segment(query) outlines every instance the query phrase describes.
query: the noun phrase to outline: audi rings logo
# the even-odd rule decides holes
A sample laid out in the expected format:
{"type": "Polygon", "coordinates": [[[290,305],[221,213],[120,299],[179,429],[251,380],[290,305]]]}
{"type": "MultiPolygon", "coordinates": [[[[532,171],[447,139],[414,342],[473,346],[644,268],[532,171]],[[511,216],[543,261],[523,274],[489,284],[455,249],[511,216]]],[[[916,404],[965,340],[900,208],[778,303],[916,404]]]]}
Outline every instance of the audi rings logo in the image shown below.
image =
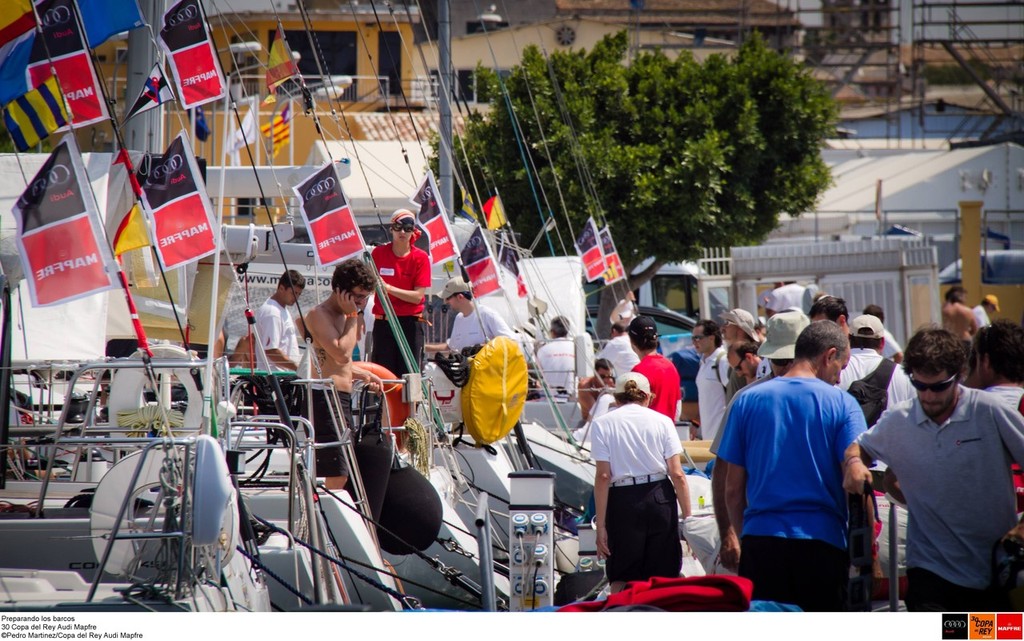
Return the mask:
{"type": "Polygon", "coordinates": [[[305,198],[307,201],[333,191],[335,186],[335,180],[332,176],[322,179],[313,185],[306,191],[305,198]]]}
{"type": "Polygon", "coordinates": [[[164,181],[168,176],[181,169],[183,165],[183,159],[180,155],[176,154],[166,159],[163,163],[154,167],[151,172],[151,179],[154,181],[164,181]]]}
{"type": "Polygon", "coordinates": [[[969,638],[969,622],[967,614],[957,613],[956,614],[948,613],[943,615],[942,620],[942,639],[960,640],[969,638]]]}
{"type": "Polygon", "coordinates": [[[173,14],[168,16],[167,21],[168,26],[174,27],[194,20],[198,18],[199,12],[197,5],[191,3],[183,7],[173,14]]]}
{"type": "Polygon", "coordinates": [[[72,17],[70,8],[66,6],[60,6],[49,9],[40,16],[42,26],[48,28],[52,28],[66,23],[70,21],[72,17]]]}
{"type": "Polygon", "coordinates": [[[47,189],[65,184],[69,182],[71,178],[71,171],[66,165],[55,165],[43,176],[34,181],[30,186],[29,191],[30,196],[34,199],[39,199],[47,189]]]}

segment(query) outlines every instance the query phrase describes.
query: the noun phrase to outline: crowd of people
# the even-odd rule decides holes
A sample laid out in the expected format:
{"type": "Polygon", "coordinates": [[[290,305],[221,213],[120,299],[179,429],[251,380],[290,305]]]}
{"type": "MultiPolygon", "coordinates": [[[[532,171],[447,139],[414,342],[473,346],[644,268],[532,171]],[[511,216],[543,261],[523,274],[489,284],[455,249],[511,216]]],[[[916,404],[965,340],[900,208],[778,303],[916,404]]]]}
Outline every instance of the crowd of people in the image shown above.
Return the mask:
{"type": "MultiPolygon", "coordinates": [[[[1007,539],[1024,546],[1024,526],[1018,525],[1012,465],[1024,462],[1024,327],[999,316],[999,300],[989,294],[972,310],[961,287],[951,288],[942,309],[942,326],[919,328],[903,349],[885,327],[883,309],[872,304],[852,318],[843,298],[820,294],[810,302],[798,285],[781,285],[761,298],[765,321],[739,307],[697,323],[692,331],[697,412],[686,417],[679,369],[659,351],[658,326],[626,296],[613,314],[610,338],[596,355],[592,375],[576,377],[577,351],[568,319],[554,317],[529,359],[555,399],[578,402],[583,417],[574,437],[589,447],[596,465],[595,502],[597,548],[614,591],[633,580],[678,575],[681,559],[680,522],[693,518],[677,424],[690,424],[689,439],[710,441],[712,501],[719,536],[718,567],[753,580],[754,598],[792,604],[806,610],[842,611],[849,595],[848,495],[863,495],[877,481],[908,510],[906,607],[911,610],[995,610],[1008,608],[1004,592],[994,584],[992,549],[1007,539]]],[[[373,268],[357,259],[336,266],[328,298],[294,320],[288,309],[303,293],[304,279],[292,270],[282,275],[276,291],[254,315],[263,349],[256,350],[258,366],[274,372],[300,372],[298,342],[310,344],[311,376],[323,382],[312,390],[316,441],[339,444],[351,422],[349,395],[358,380],[378,392],[385,385],[375,371],[352,357],[365,328],[364,312],[375,289],[382,297],[373,302],[372,360],[398,376],[422,366],[424,353],[455,352],[498,336],[522,339],[496,312],[475,302],[471,284],[458,276],[445,283],[439,298],[457,315],[445,342],[424,343],[424,303],[430,283],[429,260],[414,244],[417,233],[413,213],[400,209],[391,219],[392,242],[373,249],[373,268]],[[328,402],[329,394],[339,395],[340,408],[328,402]]],[[[349,471],[339,447],[317,449],[317,470],[331,488],[344,488],[349,471]]]]}

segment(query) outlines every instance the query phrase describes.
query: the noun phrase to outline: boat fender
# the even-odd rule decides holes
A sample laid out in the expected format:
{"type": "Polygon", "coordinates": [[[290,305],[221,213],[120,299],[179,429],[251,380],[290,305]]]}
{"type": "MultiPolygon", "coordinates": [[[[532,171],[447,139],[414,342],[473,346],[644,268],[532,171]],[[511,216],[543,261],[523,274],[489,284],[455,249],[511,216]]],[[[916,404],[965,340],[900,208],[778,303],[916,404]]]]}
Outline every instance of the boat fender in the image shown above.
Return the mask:
{"type": "Polygon", "coordinates": [[[443,524],[443,507],[440,497],[431,482],[410,465],[400,465],[392,468],[379,522],[378,537],[382,549],[388,553],[400,555],[412,554],[414,550],[425,551],[435,542],[443,524]]]}

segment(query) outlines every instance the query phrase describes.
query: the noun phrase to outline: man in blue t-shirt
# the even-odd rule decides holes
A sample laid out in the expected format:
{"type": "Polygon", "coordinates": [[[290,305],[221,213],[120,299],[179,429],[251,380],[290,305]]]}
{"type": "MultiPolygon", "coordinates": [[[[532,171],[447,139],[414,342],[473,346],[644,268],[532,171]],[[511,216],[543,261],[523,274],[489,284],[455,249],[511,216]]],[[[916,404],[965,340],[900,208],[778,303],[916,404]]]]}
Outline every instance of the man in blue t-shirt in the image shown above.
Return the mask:
{"type": "Polygon", "coordinates": [[[837,611],[845,608],[849,566],[846,537],[847,515],[842,466],[844,450],[867,428],[862,410],[852,396],[834,386],[850,356],[846,335],[836,323],[827,320],[811,323],[797,338],[794,361],[787,374],[756,386],[735,397],[718,455],[731,465],[726,481],[726,498],[730,519],[741,535],[739,574],[754,581],[754,599],[791,603],[809,611],[837,611]]]}

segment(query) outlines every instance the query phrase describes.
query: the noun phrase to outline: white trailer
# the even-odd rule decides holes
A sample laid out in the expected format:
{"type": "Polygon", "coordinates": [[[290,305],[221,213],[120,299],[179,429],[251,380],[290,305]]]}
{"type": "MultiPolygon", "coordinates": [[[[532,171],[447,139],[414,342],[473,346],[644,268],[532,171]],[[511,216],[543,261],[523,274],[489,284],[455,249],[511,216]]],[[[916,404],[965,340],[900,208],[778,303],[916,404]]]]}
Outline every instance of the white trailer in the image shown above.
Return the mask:
{"type": "Polygon", "coordinates": [[[916,329],[925,324],[940,322],[940,305],[937,272],[937,252],[935,247],[920,239],[873,238],[865,240],[776,244],[705,251],[698,278],[700,298],[703,310],[711,310],[703,317],[715,319],[724,311],[738,307],[763,316],[765,311],[759,306],[762,295],[781,282],[793,282],[810,287],[804,302],[804,311],[810,308],[811,292],[820,291],[843,298],[852,317],[857,316],[866,305],[877,304],[885,310],[885,326],[902,345],[916,329]]]}

